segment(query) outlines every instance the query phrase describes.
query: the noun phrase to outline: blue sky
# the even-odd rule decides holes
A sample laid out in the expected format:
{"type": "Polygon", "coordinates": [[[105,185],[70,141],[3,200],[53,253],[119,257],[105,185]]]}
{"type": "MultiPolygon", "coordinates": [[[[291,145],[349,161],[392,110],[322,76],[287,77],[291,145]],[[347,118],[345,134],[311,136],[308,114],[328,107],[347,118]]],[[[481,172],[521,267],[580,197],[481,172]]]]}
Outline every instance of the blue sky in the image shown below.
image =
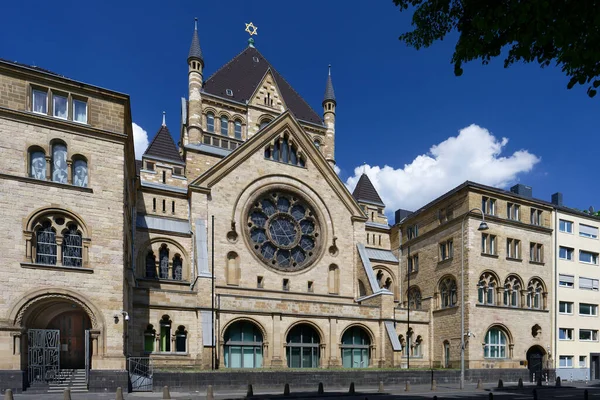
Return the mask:
{"type": "Polygon", "coordinates": [[[501,58],[484,67],[478,63],[467,64],[462,77],[455,77],[450,62],[456,36],[421,51],[412,50],[396,38],[410,27],[410,15],[398,11],[391,1],[365,2],[308,0],[300,2],[262,1],[120,1],[86,2],[66,0],[59,4],[39,1],[5,3],[0,29],[0,58],[41,66],[68,77],[130,94],[133,120],[152,137],[160,127],[163,110],[167,112],[167,123],[174,135],[179,133],[180,98],[187,95],[187,56],[195,17],[199,17],[199,35],[205,58],[205,79],[244,48],[248,38],[244,23],[252,21],[259,28],[255,46],[320,114],[328,64],[332,63],[332,75],[337,98],[336,157],[342,179],[352,186],[357,168],[366,162],[366,170],[390,207],[415,208],[468,178],[505,188],[516,182],[532,185],[534,196],[549,201],[551,193],[562,191],[567,205],[580,208],[599,207],[599,187],[595,183],[599,99],[588,99],[582,86],[566,90],[567,78],[555,67],[541,69],[536,65],[517,65],[504,70],[501,58]]]}

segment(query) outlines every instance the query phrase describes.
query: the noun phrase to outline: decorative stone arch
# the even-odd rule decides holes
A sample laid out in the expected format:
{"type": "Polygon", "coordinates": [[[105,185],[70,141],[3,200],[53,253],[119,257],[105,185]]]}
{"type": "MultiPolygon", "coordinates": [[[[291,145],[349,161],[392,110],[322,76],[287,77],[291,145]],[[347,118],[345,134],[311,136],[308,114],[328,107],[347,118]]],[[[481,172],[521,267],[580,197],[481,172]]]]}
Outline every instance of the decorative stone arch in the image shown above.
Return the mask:
{"type": "Polygon", "coordinates": [[[140,277],[145,277],[146,259],[149,252],[152,252],[155,256],[155,260],[159,260],[159,251],[163,244],[166,244],[169,249],[169,262],[170,268],[172,268],[173,261],[177,255],[181,258],[182,266],[182,281],[189,281],[191,278],[191,263],[190,258],[187,252],[180,243],[173,239],[165,237],[157,237],[148,240],[141,245],[137,252],[137,275],[140,277]]]}
{"type": "Polygon", "coordinates": [[[532,308],[543,309],[543,310],[547,309],[547,298],[548,292],[545,283],[541,277],[535,276],[530,278],[525,289],[527,290],[527,303],[528,307],[532,308]],[[538,307],[535,307],[535,302],[533,298],[538,294],[542,297],[538,299],[538,307]]]}
{"type": "Polygon", "coordinates": [[[344,328],[340,334],[338,340],[338,345],[342,345],[342,339],[345,333],[350,329],[354,327],[358,327],[362,329],[366,332],[369,337],[370,343],[372,349],[374,348],[376,343],[375,338],[375,336],[371,329],[367,326],[361,323],[352,323],[350,324],[344,328]]]}
{"type": "Polygon", "coordinates": [[[444,274],[438,281],[436,285],[436,293],[433,295],[436,297],[438,304],[438,308],[446,308],[456,306],[459,302],[459,298],[463,296],[462,292],[459,297],[458,284],[457,280],[455,276],[451,274],[444,274]],[[456,299],[453,299],[452,290],[452,281],[454,286],[455,294],[456,299]],[[448,299],[445,297],[448,296],[448,299]]]}
{"type": "Polygon", "coordinates": [[[268,345],[268,335],[266,330],[261,323],[256,320],[252,318],[246,317],[240,317],[233,319],[224,325],[219,334],[219,339],[222,346],[225,342],[225,333],[230,327],[236,323],[241,322],[248,322],[254,324],[260,331],[263,337],[263,345],[268,345]]]}
{"type": "Polygon", "coordinates": [[[303,320],[296,321],[289,325],[284,334],[284,342],[286,341],[288,336],[292,329],[299,325],[303,324],[308,325],[316,331],[319,336],[319,344],[324,345],[325,340],[325,336],[321,328],[313,322],[312,321],[303,319],[303,320]]]}
{"type": "Polygon", "coordinates": [[[417,310],[421,310],[422,305],[422,291],[418,285],[411,285],[406,292],[406,297],[408,302],[407,305],[409,309],[417,310]],[[412,308],[411,306],[412,303],[412,308]]]}
{"type": "Polygon", "coordinates": [[[479,304],[484,304],[499,305],[501,304],[503,285],[500,280],[498,276],[494,271],[490,270],[485,270],[481,272],[481,273],[477,282],[477,286],[478,292],[477,300],[479,304]],[[489,294],[491,293],[493,295],[492,299],[489,299],[489,294]],[[490,292],[490,288],[492,291],[490,292]]]}
{"type": "Polygon", "coordinates": [[[483,338],[482,345],[485,350],[485,343],[488,332],[492,329],[496,328],[502,331],[506,336],[508,342],[507,345],[507,350],[508,350],[506,359],[513,359],[514,338],[511,332],[505,324],[499,323],[493,323],[487,327],[483,333],[483,338]]]}
{"type": "MultiPolygon", "coordinates": [[[[528,288],[525,287],[523,279],[516,273],[511,273],[506,276],[503,282],[502,290],[506,291],[511,290],[509,291],[517,290],[517,297],[519,301],[518,307],[522,307],[526,304],[525,297],[528,288]],[[516,285],[518,285],[518,289],[514,289],[516,285]]],[[[505,299],[503,303],[506,303],[505,299]]],[[[506,298],[506,294],[504,297],[506,298]]]]}
{"type": "Polygon", "coordinates": [[[273,115],[269,114],[263,114],[257,118],[257,125],[260,130],[261,123],[262,124],[266,122],[267,124],[273,121],[275,118],[273,115]]]}
{"type": "Polygon", "coordinates": [[[50,214],[63,214],[71,218],[82,230],[85,237],[91,237],[91,229],[86,225],[84,219],[77,213],[67,208],[54,205],[39,208],[34,211],[27,217],[23,219],[23,230],[27,232],[33,231],[38,220],[50,214]]]}
{"type": "Polygon", "coordinates": [[[235,113],[231,116],[231,120],[233,121],[237,121],[236,120],[241,122],[243,127],[246,123],[245,117],[237,113],[235,113]]]}
{"type": "Polygon", "coordinates": [[[547,287],[544,281],[541,277],[537,276],[533,276],[529,279],[527,287],[528,286],[535,282],[539,282],[543,290],[543,292],[547,292],[547,287]]]}
{"type": "Polygon", "coordinates": [[[238,253],[234,251],[227,252],[225,259],[225,273],[226,283],[229,285],[239,285],[239,283],[241,276],[240,261],[240,257],[238,253]]]}

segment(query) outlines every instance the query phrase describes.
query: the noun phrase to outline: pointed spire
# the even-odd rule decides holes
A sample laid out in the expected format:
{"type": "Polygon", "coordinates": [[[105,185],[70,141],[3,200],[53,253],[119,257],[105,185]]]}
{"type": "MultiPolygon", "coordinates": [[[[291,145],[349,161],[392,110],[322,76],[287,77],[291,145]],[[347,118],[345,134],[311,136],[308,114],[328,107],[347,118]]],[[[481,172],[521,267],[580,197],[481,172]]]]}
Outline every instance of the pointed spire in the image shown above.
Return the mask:
{"type": "Polygon", "coordinates": [[[195,20],[195,27],[190,48],[188,56],[188,63],[191,59],[195,59],[199,60],[204,66],[204,62],[201,49],[200,47],[200,43],[198,35],[197,26],[198,19],[196,17],[195,20]]]}
{"type": "Polygon", "coordinates": [[[377,191],[368,176],[363,172],[352,194],[353,197],[359,202],[363,202],[380,206],[385,206],[377,191]]]}
{"type": "Polygon", "coordinates": [[[163,110],[162,126],[166,126],[166,112],[164,111],[163,110]]]}
{"type": "Polygon", "coordinates": [[[331,76],[331,63],[329,66],[328,78],[327,79],[325,92],[323,102],[330,101],[336,102],[335,95],[332,83],[331,76]]]}

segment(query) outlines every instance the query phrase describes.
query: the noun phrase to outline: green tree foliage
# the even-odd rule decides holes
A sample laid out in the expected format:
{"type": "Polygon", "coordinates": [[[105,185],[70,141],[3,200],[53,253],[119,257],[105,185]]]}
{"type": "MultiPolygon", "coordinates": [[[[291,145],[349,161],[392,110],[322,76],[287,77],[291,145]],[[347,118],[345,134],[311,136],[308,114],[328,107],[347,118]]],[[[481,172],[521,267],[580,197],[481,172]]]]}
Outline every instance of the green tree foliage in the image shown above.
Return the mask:
{"type": "Polygon", "coordinates": [[[600,0],[393,0],[401,11],[414,10],[412,21],[413,30],[402,34],[398,39],[417,49],[429,46],[438,40],[443,40],[446,35],[455,30],[460,34],[452,59],[455,75],[459,76],[463,73],[462,64],[480,58],[483,64],[500,55],[505,48],[509,51],[504,61],[505,68],[516,62],[538,62],[542,68],[556,63],[569,78],[567,88],[572,89],[575,84],[588,85],[587,94],[591,97],[595,96],[600,83],[600,0]]]}

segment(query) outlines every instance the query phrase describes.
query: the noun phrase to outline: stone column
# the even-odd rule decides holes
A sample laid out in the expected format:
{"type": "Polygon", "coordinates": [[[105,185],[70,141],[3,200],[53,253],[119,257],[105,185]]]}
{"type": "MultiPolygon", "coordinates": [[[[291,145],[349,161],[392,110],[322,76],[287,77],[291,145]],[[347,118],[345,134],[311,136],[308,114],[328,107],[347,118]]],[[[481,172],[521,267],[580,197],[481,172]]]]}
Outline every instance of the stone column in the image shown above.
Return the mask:
{"type": "Polygon", "coordinates": [[[520,308],[525,308],[527,307],[526,298],[527,290],[521,290],[520,293],[520,300],[521,300],[520,304],[520,308]]]}
{"type": "Polygon", "coordinates": [[[22,332],[11,332],[11,336],[13,339],[13,355],[18,356],[22,355],[21,354],[21,338],[22,332]]]}
{"type": "Polygon", "coordinates": [[[545,310],[548,308],[548,292],[543,292],[542,295],[542,309],[545,310]]]}
{"type": "Polygon", "coordinates": [[[337,322],[338,322],[336,318],[329,318],[329,335],[328,339],[329,345],[329,367],[336,367],[341,366],[340,354],[340,350],[339,346],[340,340],[338,339],[337,322]]]}
{"type": "Polygon", "coordinates": [[[271,367],[283,367],[283,361],[281,355],[282,347],[280,331],[281,314],[272,314],[272,331],[271,333],[273,346],[272,348],[272,352],[271,367]]]}
{"type": "Polygon", "coordinates": [[[103,355],[103,352],[99,351],[101,350],[101,345],[100,347],[98,341],[99,343],[100,331],[98,330],[90,330],[90,336],[92,343],[92,363],[91,367],[92,369],[96,368],[97,361],[96,357],[99,357],[103,355]]]}
{"type": "Polygon", "coordinates": [[[46,180],[52,181],[52,159],[50,155],[48,155],[44,158],[46,158],[46,180]]]}
{"type": "Polygon", "coordinates": [[[497,287],[496,290],[496,305],[498,306],[502,306],[503,304],[503,297],[505,289],[502,287],[497,287]]]}
{"type": "Polygon", "coordinates": [[[62,246],[63,238],[61,237],[56,236],[56,265],[62,265],[62,246]]]}
{"type": "Polygon", "coordinates": [[[73,182],[72,171],[72,165],[73,163],[71,159],[67,160],[67,165],[68,179],[67,183],[70,184],[74,183],[73,182]]]}
{"type": "Polygon", "coordinates": [[[319,346],[319,368],[324,368],[326,367],[325,363],[325,359],[324,355],[326,354],[326,345],[322,343],[319,346]]]}

